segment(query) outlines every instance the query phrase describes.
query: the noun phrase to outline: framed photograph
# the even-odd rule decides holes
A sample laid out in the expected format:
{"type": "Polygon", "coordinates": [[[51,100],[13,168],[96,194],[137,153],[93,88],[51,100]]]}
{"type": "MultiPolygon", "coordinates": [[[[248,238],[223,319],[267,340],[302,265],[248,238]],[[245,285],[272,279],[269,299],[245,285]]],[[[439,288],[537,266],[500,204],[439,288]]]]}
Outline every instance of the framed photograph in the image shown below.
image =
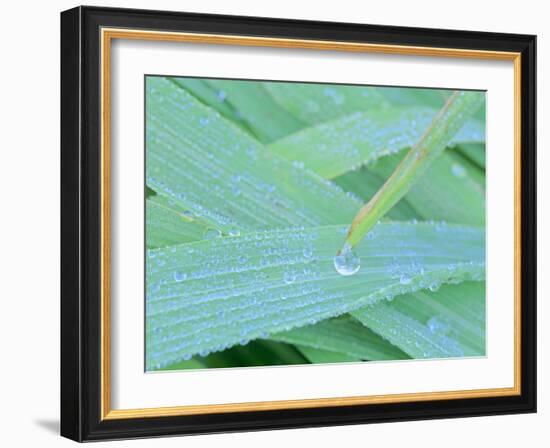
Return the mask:
{"type": "Polygon", "coordinates": [[[88,7],[79,7],[61,13],[62,329],[61,434],[78,441],[536,412],[536,357],[535,36],[88,7]]]}

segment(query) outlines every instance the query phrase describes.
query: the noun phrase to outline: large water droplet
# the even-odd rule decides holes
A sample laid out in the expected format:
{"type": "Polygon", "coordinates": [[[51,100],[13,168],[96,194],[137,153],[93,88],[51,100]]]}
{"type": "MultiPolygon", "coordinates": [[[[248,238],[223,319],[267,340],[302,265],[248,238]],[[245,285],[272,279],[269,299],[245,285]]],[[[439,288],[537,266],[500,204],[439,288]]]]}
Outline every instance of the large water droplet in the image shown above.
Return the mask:
{"type": "Polygon", "coordinates": [[[346,243],[340,253],[335,256],[333,260],[336,271],[340,274],[344,276],[349,276],[355,274],[360,268],[360,258],[351,250],[350,246],[346,243]]]}

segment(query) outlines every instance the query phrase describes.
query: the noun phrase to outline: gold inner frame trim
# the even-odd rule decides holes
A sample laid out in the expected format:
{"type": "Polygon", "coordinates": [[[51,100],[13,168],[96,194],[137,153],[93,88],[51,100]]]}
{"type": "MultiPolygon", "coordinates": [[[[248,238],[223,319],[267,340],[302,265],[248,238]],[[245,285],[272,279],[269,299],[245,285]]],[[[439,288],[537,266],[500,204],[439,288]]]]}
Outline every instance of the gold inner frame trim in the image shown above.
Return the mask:
{"type": "Polygon", "coordinates": [[[521,220],[521,53],[450,48],[428,47],[346,42],[207,34],[151,31],[133,29],[101,28],[101,177],[101,329],[101,404],[100,408],[102,420],[193,415],[217,413],[294,409],[390,403],[509,396],[521,394],[521,220]],[[446,57],[513,61],[514,66],[514,273],[515,285],[514,292],[514,387],[503,388],[361,396],[217,404],[127,409],[111,409],[110,368],[110,163],[110,49],[112,39],[120,39],[266,47],[391,54],[419,56],[446,57]]]}

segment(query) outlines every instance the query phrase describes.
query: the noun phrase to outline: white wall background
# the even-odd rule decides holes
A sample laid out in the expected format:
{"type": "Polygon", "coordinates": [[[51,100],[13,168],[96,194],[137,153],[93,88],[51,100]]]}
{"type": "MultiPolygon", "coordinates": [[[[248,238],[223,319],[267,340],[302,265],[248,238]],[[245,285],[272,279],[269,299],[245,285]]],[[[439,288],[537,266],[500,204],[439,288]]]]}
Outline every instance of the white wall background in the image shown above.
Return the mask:
{"type": "MultiPolygon", "coordinates": [[[[59,43],[59,12],[79,4],[71,1],[58,0],[46,2],[31,1],[5,2],[2,8],[0,90],[0,188],[2,192],[0,300],[3,305],[0,314],[0,343],[2,364],[0,370],[0,437],[4,446],[69,446],[72,442],[58,437],[59,389],[59,43]]],[[[550,318],[543,302],[550,291],[549,270],[547,264],[550,236],[542,230],[550,224],[550,204],[544,194],[550,189],[550,176],[542,176],[550,167],[550,158],[543,149],[547,134],[545,125],[550,118],[547,82],[550,57],[546,40],[550,35],[549,12],[544,10],[545,2],[532,0],[489,2],[463,0],[459,2],[423,1],[360,2],[355,0],[339,0],[335,2],[280,0],[269,2],[249,0],[156,0],[110,1],[87,1],[97,5],[305,19],[538,34],[539,125],[538,134],[539,210],[539,414],[533,415],[494,417],[235,434],[118,442],[109,446],[156,447],[182,446],[203,447],[223,445],[227,447],[302,445],[332,446],[349,442],[355,445],[396,446],[400,443],[425,447],[499,446],[503,448],[521,445],[545,446],[550,438],[550,396],[544,376],[548,374],[548,356],[543,358],[550,336],[541,323],[550,318]]]]}

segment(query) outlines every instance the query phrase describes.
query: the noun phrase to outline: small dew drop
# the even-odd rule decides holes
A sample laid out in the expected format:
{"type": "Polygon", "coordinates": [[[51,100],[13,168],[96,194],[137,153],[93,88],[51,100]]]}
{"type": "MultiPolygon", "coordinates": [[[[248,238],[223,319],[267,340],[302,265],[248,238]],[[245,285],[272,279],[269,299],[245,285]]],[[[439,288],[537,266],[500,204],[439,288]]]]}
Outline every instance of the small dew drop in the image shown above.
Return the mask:
{"type": "Polygon", "coordinates": [[[448,334],[450,329],[448,324],[436,316],[433,316],[428,320],[427,325],[428,329],[433,333],[435,333],[448,334]]]}
{"type": "Polygon", "coordinates": [[[457,163],[453,163],[451,169],[453,175],[460,178],[465,176],[466,175],[466,171],[464,167],[461,165],[457,163]]]}
{"type": "Polygon", "coordinates": [[[432,282],[428,287],[430,291],[435,292],[439,290],[440,286],[441,285],[437,282],[432,282]]]}
{"type": "Polygon", "coordinates": [[[303,254],[304,258],[308,259],[312,258],[313,254],[313,250],[310,248],[304,248],[303,250],[303,254]]]}
{"type": "Polygon", "coordinates": [[[350,276],[356,273],[360,268],[360,258],[351,250],[350,245],[346,243],[340,253],[335,256],[333,261],[336,271],[341,275],[346,276],[350,276]]]}
{"type": "Polygon", "coordinates": [[[407,285],[411,283],[412,282],[412,278],[409,276],[405,274],[402,274],[400,277],[400,284],[407,285]]]}
{"type": "Polygon", "coordinates": [[[181,282],[187,279],[187,274],[183,272],[176,271],[173,276],[175,281],[177,282],[181,282]]]}
{"type": "Polygon", "coordinates": [[[221,236],[221,234],[220,230],[211,228],[212,229],[207,229],[204,234],[205,238],[208,239],[213,239],[221,236]]]}
{"type": "Polygon", "coordinates": [[[283,279],[286,284],[291,284],[295,282],[296,278],[296,274],[292,271],[286,271],[283,276],[283,279]]]}
{"type": "Polygon", "coordinates": [[[229,230],[228,233],[231,236],[239,236],[240,234],[240,233],[239,229],[235,228],[233,228],[229,230]]]}

